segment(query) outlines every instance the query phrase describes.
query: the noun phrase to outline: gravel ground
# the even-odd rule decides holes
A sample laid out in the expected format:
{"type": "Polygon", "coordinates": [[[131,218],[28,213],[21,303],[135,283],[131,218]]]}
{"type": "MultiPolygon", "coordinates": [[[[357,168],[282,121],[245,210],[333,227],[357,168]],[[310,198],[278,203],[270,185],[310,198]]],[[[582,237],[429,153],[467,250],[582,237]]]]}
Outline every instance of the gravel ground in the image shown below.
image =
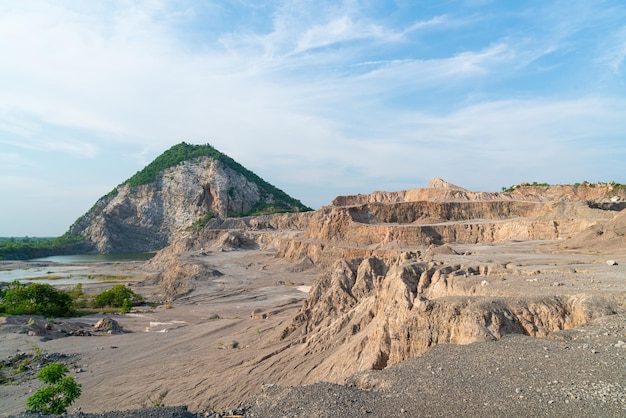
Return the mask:
{"type": "Polygon", "coordinates": [[[340,417],[373,416],[377,417],[400,416],[444,417],[455,416],[482,417],[521,417],[536,416],[559,417],[625,417],[626,411],[626,314],[606,316],[580,328],[556,333],[549,339],[532,338],[520,335],[509,335],[498,341],[482,342],[463,346],[455,345],[438,345],[424,355],[406,361],[381,371],[360,372],[350,377],[345,386],[324,383],[292,388],[268,387],[247,412],[245,417],[340,417]]]}
{"type": "MultiPolygon", "coordinates": [[[[380,371],[364,371],[351,376],[344,385],[325,383],[293,387],[268,386],[248,407],[230,411],[192,414],[184,407],[164,407],[99,414],[72,414],[67,417],[216,417],[274,418],[289,417],[327,417],[331,418],[367,416],[376,417],[448,417],[453,416],[488,417],[626,417],[626,315],[620,314],[601,318],[583,327],[554,334],[550,339],[532,338],[520,335],[508,335],[497,341],[481,342],[468,345],[438,345],[425,354],[380,371]]],[[[46,415],[26,413],[15,416],[21,418],[42,417],[46,415]]]]}
{"type": "Polygon", "coordinates": [[[349,378],[346,386],[323,383],[302,387],[284,388],[270,387],[246,413],[245,417],[311,417],[400,416],[447,417],[452,416],[489,417],[520,417],[537,416],[560,417],[626,417],[626,348],[619,343],[609,344],[586,343],[581,340],[560,341],[536,339],[518,335],[504,337],[499,341],[472,344],[465,346],[443,345],[435,347],[423,356],[414,358],[382,371],[370,371],[358,373],[349,378]]]}
{"type": "MultiPolygon", "coordinates": [[[[62,417],[75,418],[191,418],[202,417],[213,418],[242,417],[246,410],[240,409],[221,412],[215,412],[204,414],[194,414],[188,411],[186,406],[180,406],[178,407],[159,407],[134,410],[122,411],[92,414],[78,413],[66,414],[62,417]]],[[[26,412],[13,416],[13,418],[47,418],[58,417],[58,415],[53,415],[30,412],[26,412]]]]}

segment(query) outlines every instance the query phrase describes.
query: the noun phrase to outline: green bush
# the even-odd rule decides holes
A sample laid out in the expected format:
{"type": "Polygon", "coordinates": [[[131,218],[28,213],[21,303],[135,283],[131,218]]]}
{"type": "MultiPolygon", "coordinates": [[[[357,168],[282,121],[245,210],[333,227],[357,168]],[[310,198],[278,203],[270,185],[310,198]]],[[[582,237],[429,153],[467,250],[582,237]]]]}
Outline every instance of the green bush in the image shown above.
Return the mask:
{"type": "Polygon", "coordinates": [[[198,231],[205,227],[208,222],[216,216],[210,211],[209,211],[193,223],[189,228],[191,230],[198,231]]]}
{"type": "Polygon", "coordinates": [[[67,412],[67,407],[81,395],[81,385],[76,383],[73,377],[67,376],[68,368],[64,364],[58,363],[51,363],[45,367],[37,374],[37,378],[48,385],[38,390],[31,396],[27,399],[27,408],[32,411],[54,414],[63,414],[67,412]]]}
{"type": "Polygon", "coordinates": [[[68,293],[73,300],[75,301],[84,296],[83,288],[82,283],[77,283],[68,293]]]}
{"type": "Polygon", "coordinates": [[[121,284],[114,286],[110,289],[99,294],[94,299],[94,305],[97,307],[118,307],[123,308],[128,312],[134,303],[142,300],[142,295],[137,294],[127,287],[121,284]]]}
{"type": "Polygon", "coordinates": [[[13,315],[42,315],[51,317],[70,316],[73,311],[73,301],[70,295],[66,292],[55,289],[52,285],[39,283],[23,284],[15,281],[0,291],[0,312],[13,315]]]}
{"type": "Polygon", "coordinates": [[[133,302],[129,299],[125,299],[121,307],[121,313],[126,314],[130,312],[132,308],[133,304],[133,302]]]}

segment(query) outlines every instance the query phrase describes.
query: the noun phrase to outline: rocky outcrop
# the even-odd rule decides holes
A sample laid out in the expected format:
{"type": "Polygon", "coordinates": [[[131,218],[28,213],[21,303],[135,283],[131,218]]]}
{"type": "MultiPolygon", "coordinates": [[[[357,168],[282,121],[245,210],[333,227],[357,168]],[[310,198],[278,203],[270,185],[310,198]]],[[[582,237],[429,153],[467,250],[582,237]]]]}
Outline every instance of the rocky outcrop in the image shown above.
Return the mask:
{"type": "Polygon", "coordinates": [[[531,202],[510,200],[458,201],[448,202],[425,201],[394,203],[375,203],[338,207],[325,207],[313,213],[305,233],[291,238],[281,243],[280,254],[290,260],[295,261],[307,256],[320,265],[329,266],[338,258],[368,257],[372,255],[383,256],[390,252],[406,251],[435,244],[440,245],[448,243],[491,243],[515,240],[554,240],[568,237],[598,222],[603,222],[614,216],[614,212],[590,208],[582,202],[531,202]]]}
{"type": "Polygon", "coordinates": [[[569,248],[576,249],[596,250],[601,249],[604,251],[611,251],[617,253],[626,253],[626,210],[622,210],[613,218],[605,222],[595,224],[571,237],[571,239],[567,240],[564,245],[569,248]]]}
{"type": "Polygon", "coordinates": [[[111,334],[120,334],[124,332],[123,328],[119,324],[118,322],[111,318],[107,316],[105,316],[94,325],[95,331],[104,332],[111,334]]]}
{"type": "Polygon", "coordinates": [[[440,344],[463,344],[498,339],[507,334],[520,334],[543,338],[552,332],[576,327],[598,317],[614,313],[614,309],[620,309],[620,303],[587,296],[562,294],[529,296],[522,298],[495,296],[488,286],[486,278],[502,277],[503,271],[488,265],[452,265],[414,260],[391,264],[377,257],[369,257],[364,259],[340,260],[313,284],[306,302],[291,324],[283,330],[282,338],[287,341],[299,341],[292,349],[302,355],[315,357],[319,362],[307,377],[313,381],[319,379],[340,382],[343,377],[360,370],[381,369],[423,353],[430,347],[440,344]]]}
{"type": "Polygon", "coordinates": [[[331,202],[331,206],[343,206],[362,205],[370,203],[393,203],[404,202],[407,191],[391,192],[375,191],[370,194],[362,194],[342,196],[338,196],[331,202]]]}
{"type": "Polygon", "coordinates": [[[507,193],[514,199],[545,201],[560,201],[567,202],[584,201],[591,204],[610,203],[617,203],[626,201],[626,187],[612,183],[586,183],[571,185],[559,185],[541,186],[522,184],[514,187],[507,193]]]}
{"type": "Polygon", "coordinates": [[[240,175],[225,167],[219,162],[205,156],[168,169],[159,174],[154,182],[134,187],[123,185],[118,187],[116,195],[105,198],[98,202],[92,212],[70,229],[71,235],[86,235],[100,253],[152,251],[166,246],[179,231],[190,226],[201,217],[210,212],[224,217],[229,213],[250,209],[260,198],[259,188],[240,175]]]}
{"type": "Polygon", "coordinates": [[[615,209],[626,202],[626,187],[612,183],[602,183],[594,184],[586,183],[574,185],[555,185],[551,186],[528,185],[524,183],[520,185],[512,187],[505,192],[476,192],[467,190],[438,178],[433,178],[425,188],[417,188],[396,192],[382,192],[378,191],[364,195],[340,196],[334,199],[330,206],[347,206],[362,205],[372,203],[391,203],[424,201],[441,202],[515,200],[533,202],[584,202],[592,206],[607,206],[603,209],[615,209]]]}

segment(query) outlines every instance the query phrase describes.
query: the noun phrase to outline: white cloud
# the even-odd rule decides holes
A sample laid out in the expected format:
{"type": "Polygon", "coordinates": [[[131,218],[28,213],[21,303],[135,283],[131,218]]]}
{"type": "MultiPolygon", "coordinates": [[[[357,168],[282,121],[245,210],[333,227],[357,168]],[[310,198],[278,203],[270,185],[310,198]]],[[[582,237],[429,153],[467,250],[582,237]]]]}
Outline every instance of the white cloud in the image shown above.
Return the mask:
{"type": "MultiPolygon", "coordinates": [[[[600,145],[608,143],[600,139],[623,137],[626,133],[626,123],[621,114],[626,105],[625,100],[605,100],[592,97],[574,100],[514,100],[493,102],[470,106],[442,116],[434,116],[422,113],[387,114],[388,123],[384,128],[385,136],[363,140],[363,138],[344,139],[334,147],[335,156],[342,156],[336,170],[327,171],[325,182],[343,183],[339,172],[341,167],[354,167],[362,174],[362,183],[382,185],[387,182],[403,181],[406,187],[418,186],[414,179],[449,175],[489,190],[495,190],[504,185],[521,181],[520,174],[535,175],[550,181],[559,180],[581,181],[598,170],[597,161],[608,160],[621,148],[600,145]]],[[[596,172],[596,176],[619,177],[617,167],[607,166],[596,172]]]]}
{"type": "Polygon", "coordinates": [[[297,43],[294,53],[299,53],[313,49],[327,46],[349,41],[374,37],[380,37],[383,31],[382,27],[373,25],[364,27],[359,27],[359,25],[355,25],[349,17],[344,16],[322,25],[315,25],[309,28],[306,32],[302,34],[297,43]]]}
{"type": "MultiPolygon", "coordinates": [[[[0,79],[12,81],[0,84],[0,159],[6,166],[27,163],[57,171],[77,169],[77,160],[88,158],[95,163],[106,155],[117,155],[111,165],[124,164],[120,172],[132,174],[175,142],[210,143],[282,188],[286,184],[299,197],[315,207],[329,202],[333,194],[417,186],[437,174],[465,186],[499,186],[527,179],[515,179],[527,166],[546,176],[558,169],[575,177],[580,166],[550,163],[569,155],[577,162],[593,152],[603,156],[609,151],[593,149],[601,138],[614,138],[626,134],[623,120],[624,101],[579,91],[580,85],[566,85],[566,93],[546,93],[547,88],[527,87],[524,83],[536,76],[530,63],[555,69],[568,67],[561,57],[580,46],[577,34],[605,19],[595,13],[591,26],[578,9],[562,14],[562,3],[532,18],[520,11],[514,19],[530,21],[521,28],[508,28],[474,38],[473,34],[498,23],[499,13],[483,15],[473,8],[469,15],[453,9],[396,21],[385,16],[367,14],[363,5],[356,1],[336,2],[289,1],[267,4],[249,2],[253,14],[270,11],[269,15],[223,24],[230,32],[213,32],[197,19],[200,14],[197,4],[160,1],[71,2],[38,0],[0,4],[0,56],[7,57],[0,67],[0,79]],[[431,54],[421,52],[440,45],[426,45],[421,37],[437,34],[454,45],[431,54]],[[42,151],[72,157],[61,164],[41,160],[42,151]],[[493,170],[505,172],[494,177],[493,170]]],[[[625,37],[597,52],[616,75],[623,71],[625,37]]],[[[124,178],[116,179],[92,192],[50,182],[51,193],[80,190],[88,208],[101,190],[107,191],[124,178]]],[[[209,6],[215,22],[224,5],[209,6]]],[[[25,181],[23,195],[37,189],[35,183],[25,181]]],[[[83,174],[91,168],[80,165],[83,174]]]]}

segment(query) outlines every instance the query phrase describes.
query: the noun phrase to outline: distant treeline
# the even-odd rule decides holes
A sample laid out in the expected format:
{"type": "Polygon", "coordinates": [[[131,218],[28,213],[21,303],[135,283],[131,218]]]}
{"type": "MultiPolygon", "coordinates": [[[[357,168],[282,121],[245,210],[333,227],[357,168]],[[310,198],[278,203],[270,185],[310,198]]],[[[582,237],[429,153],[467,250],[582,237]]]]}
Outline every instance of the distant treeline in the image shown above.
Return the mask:
{"type": "Polygon", "coordinates": [[[82,238],[69,238],[65,236],[59,237],[0,237],[0,260],[23,260],[60,254],[75,252],[74,248],[76,244],[82,240],[82,238]]]}
{"type": "MultiPolygon", "coordinates": [[[[626,188],[626,185],[621,184],[616,182],[609,182],[605,183],[601,182],[592,183],[587,181],[583,181],[582,183],[566,184],[556,186],[571,186],[578,187],[582,186],[589,187],[593,188],[603,186],[612,186],[613,190],[617,190],[626,188]]],[[[520,184],[509,186],[511,187],[502,187],[502,192],[509,193],[513,191],[518,188],[525,187],[548,187],[552,186],[548,183],[541,183],[534,181],[536,182],[528,183],[524,182],[520,184]]]]}

